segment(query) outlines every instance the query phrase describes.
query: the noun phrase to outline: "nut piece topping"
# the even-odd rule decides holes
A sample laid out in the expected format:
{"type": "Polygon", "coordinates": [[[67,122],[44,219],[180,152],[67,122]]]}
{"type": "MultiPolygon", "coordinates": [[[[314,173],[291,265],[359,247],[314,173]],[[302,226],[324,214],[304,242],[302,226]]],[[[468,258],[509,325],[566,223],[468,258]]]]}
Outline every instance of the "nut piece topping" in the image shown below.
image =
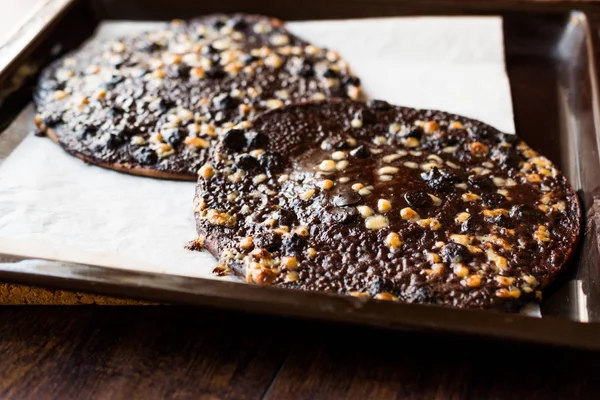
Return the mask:
{"type": "Polygon", "coordinates": [[[215,225],[219,226],[232,227],[236,224],[237,220],[236,217],[231,215],[227,213],[223,213],[213,209],[207,211],[205,218],[210,225],[215,225]]]}
{"type": "Polygon", "coordinates": [[[313,197],[317,190],[311,189],[304,192],[300,195],[300,198],[303,200],[308,200],[313,197]]]}
{"type": "Polygon", "coordinates": [[[252,180],[254,184],[259,184],[267,180],[268,178],[266,174],[260,174],[258,175],[254,176],[252,180]]]}
{"type": "Polygon", "coordinates": [[[373,212],[372,208],[369,207],[364,205],[359,205],[361,206],[357,206],[357,209],[361,215],[361,216],[366,217],[372,216],[374,212],[373,212]]]}
{"type": "Polygon", "coordinates": [[[422,127],[424,132],[428,134],[432,133],[439,129],[439,124],[435,121],[427,121],[429,122],[425,122],[422,127]]]}
{"type": "Polygon", "coordinates": [[[537,229],[533,235],[534,239],[540,244],[542,244],[546,243],[550,241],[550,233],[546,227],[542,225],[539,225],[537,229]]]}
{"type": "Polygon", "coordinates": [[[298,267],[298,263],[296,257],[291,257],[287,256],[289,257],[282,257],[281,260],[281,266],[286,269],[290,270],[294,270],[298,267]]]}
{"type": "Polygon", "coordinates": [[[393,249],[396,249],[402,246],[403,242],[398,234],[394,232],[391,232],[386,236],[385,241],[386,246],[387,246],[393,249]]]}
{"type": "Polygon", "coordinates": [[[326,172],[332,172],[336,170],[336,163],[332,160],[323,160],[319,165],[319,169],[326,172]]]}
{"type": "Polygon", "coordinates": [[[471,216],[469,213],[465,212],[458,213],[455,219],[455,222],[460,223],[462,223],[468,220],[471,216]]]}
{"type": "Polygon", "coordinates": [[[476,194],[472,193],[463,193],[461,197],[464,202],[470,202],[475,201],[480,199],[480,196],[476,194]]]}
{"type": "Polygon", "coordinates": [[[418,213],[411,208],[407,207],[401,210],[400,214],[403,219],[411,221],[415,221],[419,219],[420,219],[420,217],[418,213]]]}
{"type": "Polygon", "coordinates": [[[465,265],[460,263],[455,263],[457,264],[453,264],[452,268],[455,275],[460,278],[463,278],[469,275],[469,270],[465,265]]]}
{"type": "Polygon", "coordinates": [[[331,180],[327,179],[322,181],[321,181],[319,185],[322,189],[327,190],[331,189],[334,185],[334,182],[331,180]]]}
{"type": "Polygon", "coordinates": [[[308,248],[306,251],[307,256],[312,259],[313,258],[317,255],[317,253],[316,249],[312,248],[308,248]]]}
{"type": "Polygon", "coordinates": [[[495,293],[496,297],[507,298],[519,298],[521,295],[521,291],[517,288],[499,288],[495,293]]]}
{"type": "Polygon", "coordinates": [[[239,244],[240,248],[244,249],[245,250],[249,250],[253,245],[253,238],[250,236],[242,239],[239,244]]]}
{"type": "Polygon", "coordinates": [[[377,230],[385,228],[389,226],[389,222],[387,218],[385,216],[379,215],[374,215],[376,216],[371,216],[366,218],[365,223],[366,228],[369,229],[373,230],[377,230]]]}
{"type": "Polygon", "coordinates": [[[398,298],[390,293],[386,292],[381,292],[383,293],[379,293],[374,296],[374,299],[379,300],[393,301],[398,300],[398,298]]]}
{"type": "Polygon", "coordinates": [[[469,146],[470,152],[474,155],[478,157],[482,157],[487,155],[489,152],[489,147],[480,142],[472,142],[469,146]]]}
{"type": "Polygon", "coordinates": [[[338,161],[344,160],[347,158],[347,154],[345,152],[341,151],[336,151],[331,156],[333,160],[338,161]]]}
{"type": "Polygon", "coordinates": [[[435,231],[441,228],[441,223],[436,219],[432,218],[429,218],[425,219],[421,219],[416,221],[418,225],[425,228],[429,228],[430,230],[435,231]]]}
{"type": "Polygon", "coordinates": [[[214,176],[215,172],[214,167],[210,164],[205,164],[199,169],[198,174],[204,179],[209,179],[214,176]]]}
{"type": "Polygon", "coordinates": [[[481,284],[481,278],[477,275],[469,275],[465,278],[465,282],[468,287],[479,287],[481,284]]]}
{"type": "Polygon", "coordinates": [[[379,175],[391,175],[395,174],[399,172],[399,168],[395,167],[387,166],[379,169],[378,172],[379,175]]]}
{"type": "Polygon", "coordinates": [[[464,125],[461,123],[457,121],[451,121],[449,124],[449,128],[452,129],[465,129],[464,125]]]}
{"type": "Polygon", "coordinates": [[[336,170],[341,171],[345,170],[349,165],[349,162],[346,160],[341,160],[343,161],[339,161],[336,165],[336,170]]]}
{"type": "Polygon", "coordinates": [[[385,213],[391,210],[393,208],[392,207],[391,203],[387,200],[383,199],[379,199],[377,205],[378,203],[378,209],[380,213],[385,213]]]}
{"type": "Polygon", "coordinates": [[[512,285],[515,281],[515,278],[513,277],[507,277],[499,275],[498,274],[495,278],[498,283],[504,286],[508,286],[512,285]]]}

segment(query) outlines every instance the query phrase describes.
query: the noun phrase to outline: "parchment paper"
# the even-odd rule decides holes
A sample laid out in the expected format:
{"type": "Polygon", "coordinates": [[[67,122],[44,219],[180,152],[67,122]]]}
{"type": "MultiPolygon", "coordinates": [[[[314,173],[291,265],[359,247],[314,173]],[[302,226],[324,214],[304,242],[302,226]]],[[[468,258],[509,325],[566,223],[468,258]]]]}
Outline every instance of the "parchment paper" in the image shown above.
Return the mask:
{"type": "MultiPolygon", "coordinates": [[[[68,155],[48,139],[31,136],[33,109],[29,106],[8,130],[0,135],[0,252],[160,273],[221,279],[213,276],[211,272],[216,263],[209,254],[185,251],[184,244],[195,237],[192,203],[195,183],[164,181],[126,175],[88,165],[68,155]]],[[[291,31],[317,44],[338,50],[361,78],[367,95],[401,105],[446,110],[479,119],[507,132],[514,132],[509,82],[505,73],[501,19],[493,17],[464,18],[400,18],[341,21],[298,22],[288,24],[291,31]]],[[[104,38],[156,26],[156,23],[108,22],[101,26],[96,36],[104,38]]]]}

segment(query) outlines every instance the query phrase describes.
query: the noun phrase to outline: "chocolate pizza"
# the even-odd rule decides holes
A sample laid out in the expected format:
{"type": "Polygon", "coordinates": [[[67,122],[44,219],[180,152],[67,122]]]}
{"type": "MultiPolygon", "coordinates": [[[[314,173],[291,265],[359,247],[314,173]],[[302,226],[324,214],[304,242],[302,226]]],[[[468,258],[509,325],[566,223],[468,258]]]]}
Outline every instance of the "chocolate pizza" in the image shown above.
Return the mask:
{"type": "Polygon", "coordinates": [[[514,310],[524,303],[541,298],[541,289],[550,283],[566,265],[579,237],[581,216],[577,196],[559,170],[515,135],[504,134],[478,121],[444,112],[397,107],[380,100],[366,103],[348,100],[329,100],[290,105],[258,116],[251,128],[233,128],[225,132],[210,161],[201,166],[194,207],[198,232],[210,252],[218,257],[223,267],[251,283],[408,302],[437,304],[468,308],[495,308],[514,310]]]}
{"type": "Polygon", "coordinates": [[[295,101],[336,97],[358,98],[360,94],[360,80],[352,75],[346,62],[335,52],[317,47],[289,33],[279,20],[261,16],[240,14],[220,15],[199,18],[188,22],[174,21],[163,29],[98,43],[94,42],[55,62],[42,73],[35,97],[37,111],[36,122],[39,128],[70,153],[90,163],[135,174],[165,178],[195,180],[200,166],[206,163],[212,148],[221,134],[231,129],[249,129],[254,115],[295,101]]]}

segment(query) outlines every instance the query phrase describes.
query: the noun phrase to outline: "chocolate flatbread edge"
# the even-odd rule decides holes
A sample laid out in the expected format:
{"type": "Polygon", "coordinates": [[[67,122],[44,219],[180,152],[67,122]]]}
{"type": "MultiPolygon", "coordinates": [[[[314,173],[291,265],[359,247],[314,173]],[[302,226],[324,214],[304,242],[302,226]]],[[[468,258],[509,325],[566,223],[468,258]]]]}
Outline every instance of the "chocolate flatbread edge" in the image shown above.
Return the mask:
{"type": "Polygon", "coordinates": [[[197,175],[167,172],[149,168],[143,168],[133,164],[118,163],[111,163],[99,160],[95,157],[78,152],[67,146],[62,143],[53,128],[47,128],[44,132],[45,135],[69,154],[83,161],[88,164],[94,165],[106,169],[126,173],[131,175],[168,180],[191,181],[197,181],[197,175]]]}

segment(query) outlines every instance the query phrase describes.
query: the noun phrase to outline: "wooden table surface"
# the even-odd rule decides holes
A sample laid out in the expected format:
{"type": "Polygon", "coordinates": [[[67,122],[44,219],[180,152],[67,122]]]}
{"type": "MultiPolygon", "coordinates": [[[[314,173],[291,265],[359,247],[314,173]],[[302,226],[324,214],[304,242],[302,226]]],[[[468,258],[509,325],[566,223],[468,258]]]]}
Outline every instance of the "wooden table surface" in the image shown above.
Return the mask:
{"type": "Polygon", "coordinates": [[[600,354],[553,347],[460,338],[419,333],[399,332],[271,317],[216,309],[161,305],[131,305],[137,301],[0,283],[0,299],[6,303],[47,304],[89,304],[76,306],[0,305],[0,399],[262,399],[596,399],[600,391],[600,354]]]}
{"type": "Polygon", "coordinates": [[[595,399],[600,391],[600,356],[596,354],[519,345],[458,340],[430,335],[390,332],[345,326],[336,326],[206,309],[166,306],[78,306],[72,307],[0,306],[0,398],[7,399],[274,399],[595,399]]]}

